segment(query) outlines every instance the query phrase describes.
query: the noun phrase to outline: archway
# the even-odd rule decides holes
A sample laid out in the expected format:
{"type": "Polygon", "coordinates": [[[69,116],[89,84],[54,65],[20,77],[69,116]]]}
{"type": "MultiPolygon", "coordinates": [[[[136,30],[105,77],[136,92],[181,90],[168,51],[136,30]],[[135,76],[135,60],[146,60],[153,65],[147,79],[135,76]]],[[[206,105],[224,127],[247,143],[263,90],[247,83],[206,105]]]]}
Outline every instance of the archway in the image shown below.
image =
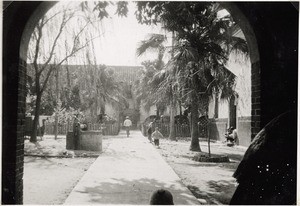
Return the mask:
{"type": "MultiPolygon", "coordinates": [[[[274,117],[286,110],[292,110],[297,111],[297,69],[298,65],[297,61],[298,57],[297,50],[298,36],[297,32],[298,28],[298,12],[291,3],[275,4],[271,6],[266,3],[261,4],[257,3],[221,3],[223,7],[228,10],[236,21],[239,19],[239,24],[245,35],[250,47],[250,54],[252,66],[252,121],[251,125],[252,133],[252,137],[269,121],[274,117]],[[289,38],[285,38],[287,33],[290,34],[289,38]],[[278,15],[280,13],[285,15],[278,15]]],[[[3,147],[2,159],[2,203],[21,204],[22,200],[23,150],[24,145],[23,140],[24,124],[25,102],[25,85],[26,63],[25,58],[29,37],[32,31],[34,23],[50,8],[56,3],[50,2],[14,2],[4,5],[3,44],[3,132],[2,149],[3,147]]],[[[297,130],[297,123],[291,123],[291,130],[297,130]]]]}

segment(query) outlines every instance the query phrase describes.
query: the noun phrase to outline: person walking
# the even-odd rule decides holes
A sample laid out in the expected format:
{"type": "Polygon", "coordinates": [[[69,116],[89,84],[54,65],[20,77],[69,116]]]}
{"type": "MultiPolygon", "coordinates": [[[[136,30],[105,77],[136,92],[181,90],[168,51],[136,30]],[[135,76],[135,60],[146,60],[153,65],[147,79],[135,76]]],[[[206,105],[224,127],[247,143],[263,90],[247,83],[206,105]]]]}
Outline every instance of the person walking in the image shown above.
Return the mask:
{"type": "Polygon", "coordinates": [[[159,139],[164,137],[163,136],[159,131],[157,126],[156,128],[155,126],[155,130],[152,134],[152,138],[153,136],[155,146],[159,147],[159,139]]]}
{"type": "Polygon", "coordinates": [[[123,124],[125,126],[127,137],[129,137],[130,133],[130,127],[132,126],[132,122],[131,121],[129,118],[129,116],[126,116],[126,118],[123,124]]]}

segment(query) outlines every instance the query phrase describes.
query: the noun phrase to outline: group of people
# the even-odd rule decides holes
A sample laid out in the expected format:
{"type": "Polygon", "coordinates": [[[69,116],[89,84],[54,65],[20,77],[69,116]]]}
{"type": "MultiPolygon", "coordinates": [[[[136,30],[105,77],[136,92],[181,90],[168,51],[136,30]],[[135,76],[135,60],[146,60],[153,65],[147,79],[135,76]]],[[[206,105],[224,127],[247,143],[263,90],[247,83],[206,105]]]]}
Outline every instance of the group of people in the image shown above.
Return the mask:
{"type": "MultiPolygon", "coordinates": [[[[149,122],[151,123],[148,125],[147,133],[148,135],[148,139],[150,143],[154,142],[154,145],[158,147],[159,147],[159,139],[162,138],[163,138],[163,136],[159,130],[158,127],[155,127],[155,129],[153,132],[153,122],[149,122]]],[[[129,137],[130,133],[130,129],[132,125],[132,121],[129,118],[129,116],[126,116],[126,118],[123,124],[123,125],[125,128],[127,137],[129,137]]]]}
{"type": "MultiPolygon", "coordinates": [[[[158,147],[159,147],[159,139],[163,138],[163,136],[159,130],[158,126],[157,128],[156,126],[154,132],[153,129],[153,122],[150,122],[148,126],[147,133],[149,142],[151,143],[154,142],[154,145],[158,147]]],[[[226,132],[225,135],[226,142],[228,146],[238,145],[239,144],[238,139],[237,130],[232,127],[229,127],[226,132]]],[[[126,132],[128,138],[130,134],[130,128],[132,125],[132,123],[128,116],[126,116],[126,118],[123,125],[124,125],[126,132]]]]}

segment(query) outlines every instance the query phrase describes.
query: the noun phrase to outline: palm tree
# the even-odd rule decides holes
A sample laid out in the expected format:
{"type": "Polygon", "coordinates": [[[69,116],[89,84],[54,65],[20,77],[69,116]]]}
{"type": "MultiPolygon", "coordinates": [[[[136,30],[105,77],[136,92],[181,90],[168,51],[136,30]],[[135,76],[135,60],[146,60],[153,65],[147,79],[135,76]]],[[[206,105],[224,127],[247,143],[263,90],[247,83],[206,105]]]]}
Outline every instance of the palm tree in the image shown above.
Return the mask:
{"type": "Polygon", "coordinates": [[[82,110],[90,110],[92,119],[96,120],[98,111],[100,108],[100,113],[105,114],[105,108],[107,103],[111,103],[115,107],[117,108],[125,106],[127,103],[126,99],[123,94],[121,86],[117,83],[115,79],[112,71],[104,65],[95,65],[91,67],[87,65],[84,70],[82,70],[80,81],[80,89],[81,93],[80,94],[82,101],[84,104],[82,110]]]}
{"type": "MultiPolygon", "coordinates": [[[[161,34],[151,34],[147,40],[141,41],[140,45],[137,49],[137,55],[140,56],[146,52],[150,50],[156,50],[158,54],[157,59],[151,68],[156,68],[151,70],[155,72],[150,79],[146,79],[146,85],[139,85],[143,88],[142,90],[146,92],[152,91],[154,99],[147,99],[148,105],[154,103],[157,107],[157,112],[159,107],[165,108],[163,104],[169,103],[170,107],[170,130],[169,137],[172,141],[176,139],[175,132],[175,117],[177,104],[176,97],[175,93],[176,93],[175,87],[173,85],[172,81],[175,79],[171,71],[174,69],[170,69],[171,64],[165,66],[163,60],[164,55],[167,48],[164,44],[166,40],[165,36],[161,34]]],[[[146,97],[149,98],[149,95],[146,97]]]]}
{"type": "Polygon", "coordinates": [[[240,38],[232,36],[232,29],[235,25],[229,15],[220,17],[217,12],[221,9],[217,5],[211,2],[137,2],[139,11],[137,15],[140,22],[148,24],[160,22],[168,30],[176,33],[176,44],[174,48],[174,57],[171,61],[178,65],[176,71],[183,99],[191,108],[191,135],[192,139],[190,149],[194,151],[201,151],[198,136],[198,126],[199,108],[205,113],[208,109],[208,100],[214,91],[225,90],[224,88],[228,88],[234,84],[234,78],[225,75],[225,65],[231,50],[236,49],[243,51],[247,50],[246,42],[240,38]]]}

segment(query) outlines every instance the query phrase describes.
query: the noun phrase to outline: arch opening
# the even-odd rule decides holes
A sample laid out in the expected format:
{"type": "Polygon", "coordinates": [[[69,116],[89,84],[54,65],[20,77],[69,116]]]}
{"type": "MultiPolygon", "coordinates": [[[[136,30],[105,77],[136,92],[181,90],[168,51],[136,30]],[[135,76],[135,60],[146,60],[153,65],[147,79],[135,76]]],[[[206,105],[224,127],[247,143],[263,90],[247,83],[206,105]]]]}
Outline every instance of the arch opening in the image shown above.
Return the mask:
{"type": "MultiPolygon", "coordinates": [[[[251,112],[252,116],[251,125],[251,134],[253,138],[256,133],[261,129],[260,118],[260,73],[260,65],[259,54],[257,44],[254,33],[249,23],[244,16],[240,10],[233,4],[221,3],[222,6],[227,9],[240,26],[247,40],[249,46],[251,63],[252,77],[251,81],[252,83],[252,105],[251,112]],[[254,89],[257,88],[257,90],[254,89]]],[[[20,47],[20,54],[19,73],[24,73],[24,67],[26,67],[26,62],[24,62],[27,52],[28,45],[31,33],[33,31],[33,27],[38,19],[50,9],[56,3],[44,2],[40,6],[35,12],[31,18],[28,22],[23,34],[22,41],[20,47]]],[[[24,90],[21,95],[24,96],[24,90]]]]}

